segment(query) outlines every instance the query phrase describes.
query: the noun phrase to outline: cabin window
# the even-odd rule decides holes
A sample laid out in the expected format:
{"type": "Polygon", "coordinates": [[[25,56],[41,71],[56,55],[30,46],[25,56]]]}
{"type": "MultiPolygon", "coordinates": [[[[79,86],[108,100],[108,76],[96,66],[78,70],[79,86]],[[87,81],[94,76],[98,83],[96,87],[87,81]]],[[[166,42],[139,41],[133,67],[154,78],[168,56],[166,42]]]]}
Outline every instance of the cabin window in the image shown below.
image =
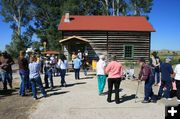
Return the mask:
{"type": "Polygon", "coordinates": [[[124,48],[124,58],[128,59],[129,58],[133,58],[133,50],[134,52],[133,48],[134,50],[133,45],[125,45],[124,48]]]}

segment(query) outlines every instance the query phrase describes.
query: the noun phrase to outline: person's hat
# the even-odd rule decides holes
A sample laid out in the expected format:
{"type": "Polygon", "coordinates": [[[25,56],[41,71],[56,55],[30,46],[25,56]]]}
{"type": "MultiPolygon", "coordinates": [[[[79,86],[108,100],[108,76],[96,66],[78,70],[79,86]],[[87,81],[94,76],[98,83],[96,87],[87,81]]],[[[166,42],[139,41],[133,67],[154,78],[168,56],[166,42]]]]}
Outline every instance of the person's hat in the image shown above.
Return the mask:
{"type": "Polygon", "coordinates": [[[27,48],[26,53],[33,52],[35,51],[31,48],[27,48]]]}
{"type": "Polygon", "coordinates": [[[100,55],[99,58],[103,60],[104,58],[105,60],[105,56],[104,55],[100,55]]]}
{"type": "Polygon", "coordinates": [[[165,61],[167,63],[171,62],[171,58],[167,57],[165,61]]]}

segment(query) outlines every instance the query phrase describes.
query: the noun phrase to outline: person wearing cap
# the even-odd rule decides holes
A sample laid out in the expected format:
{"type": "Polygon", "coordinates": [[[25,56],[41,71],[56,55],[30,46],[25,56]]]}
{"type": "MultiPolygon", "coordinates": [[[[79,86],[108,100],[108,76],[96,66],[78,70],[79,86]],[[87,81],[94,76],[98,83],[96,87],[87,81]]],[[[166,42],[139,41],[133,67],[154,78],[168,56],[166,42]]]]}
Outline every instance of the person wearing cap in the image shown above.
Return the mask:
{"type": "Polygon", "coordinates": [[[165,62],[161,64],[160,68],[161,76],[161,83],[158,94],[158,99],[161,99],[163,93],[163,89],[166,88],[164,94],[164,95],[167,100],[171,100],[170,93],[171,89],[172,81],[171,75],[174,73],[173,70],[171,63],[170,65],[171,60],[170,58],[166,58],[165,62]]]}
{"type": "Polygon", "coordinates": [[[108,95],[107,100],[109,103],[113,101],[111,99],[113,86],[114,84],[115,90],[115,100],[116,104],[120,103],[119,98],[119,90],[121,79],[123,76],[123,68],[122,64],[118,62],[116,57],[115,55],[111,55],[111,61],[105,69],[105,72],[108,76],[108,95]]]}
{"type": "Polygon", "coordinates": [[[177,98],[177,101],[180,102],[180,58],[179,60],[179,64],[177,64],[174,70],[175,76],[174,78],[176,82],[176,86],[177,90],[176,94],[177,98]]]}
{"type": "Polygon", "coordinates": [[[105,70],[106,63],[105,60],[105,56],[104,55],[100,55],[99,60],[97,63],[96,67],[96,71],[98,83],[98,88],[99,94],[100,96],[103,92],[106,81],[106,75],[104,70],[105,70]]]}
{"type": "Polygon", "coordinates": [[[143,103],[147,103],[151,102],[155,103],[156,102],[153,91],[152,87],[154,83],[154,77],[153,72],[151,68],[147,63],[146,65],[146,62],[144,58],[140,58],[138,61],[138,62],[140,66],[140,70],[138,79],[140,80],[138,81],[145,81],[144,88],[144,96],[145,94],[144,99],[142,102],[143,103]]]}

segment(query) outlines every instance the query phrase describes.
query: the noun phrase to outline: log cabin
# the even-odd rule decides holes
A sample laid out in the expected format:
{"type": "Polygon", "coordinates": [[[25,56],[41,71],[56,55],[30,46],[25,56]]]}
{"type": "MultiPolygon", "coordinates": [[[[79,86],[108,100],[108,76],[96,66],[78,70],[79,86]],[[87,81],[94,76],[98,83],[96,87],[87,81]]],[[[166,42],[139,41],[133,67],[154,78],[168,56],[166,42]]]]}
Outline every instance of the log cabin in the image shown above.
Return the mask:
{"type": "Polygon", "coordinates": [[[109,55],[113,54],[116,55],[118,60],[122,62],[129,61],[137,61],[140,57],[144,57],[147,61],[148,60],[150,56],[151,42],[151,32],[155,32],[155,31],[151,24],[147,21],[146,17],[140,16],[69,16],[69,14],[62,16],[60,23],[58,27],[58,30],[62,31],[62,37],[60,41],[58,42],[60,42],[62,46],[62,50],[69,60],[71,60],[71,58],[72,52],[76,52],[81,49],[81,52],[85,52],[84,51],[88,52],[88,56],[89,60],[97,60],[99,55],[105,55],[108,60],[109,55]]]}

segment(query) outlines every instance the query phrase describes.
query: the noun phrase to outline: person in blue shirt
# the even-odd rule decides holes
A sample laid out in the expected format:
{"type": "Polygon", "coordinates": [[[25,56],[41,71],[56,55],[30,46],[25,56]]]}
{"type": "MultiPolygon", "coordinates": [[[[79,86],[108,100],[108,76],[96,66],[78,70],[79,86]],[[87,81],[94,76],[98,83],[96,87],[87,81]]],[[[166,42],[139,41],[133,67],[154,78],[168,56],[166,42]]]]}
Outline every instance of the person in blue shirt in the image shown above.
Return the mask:
{"type": "Polygon", "coordinates": [[[32,91],[34,100],[38,99],[37,98],[37,94],[35,93],[37,93],[36,89],[36,85],[38,85],[40,90],[41,90],[41,92],[43,95],[43,97],[46,97],[46,93],[41,80],[40,74],[40,70],[41,66],[40,63],[37,62],[37,58],[34,56],[30,57],[29,71],[30,75],[29,73],[30,80],[32,87],[32,91]]]}
{"type": "Polygon", "coordinates": [[[171,59],[170,58],[166,58],[166,60],[164,64],[163,62],[160,66],[161,78],[161,84],[159,89],[158,96],[159,100],[161,98],[163,93],[163,89],[166,88],[164,94],[164,95],[167,100],[171,100],[170,93],[171,89],[172,81],[171,75],[173,74],[173,69],[171,64],[170,63],[171,59]]]}
{"type": "Polygon", "coordinates": [[[82,63],[80,59],[77,57],[73,60],[74,69],[75,73],[75,78],[76,80],[80,79],[80,78],[79,74],[82,63]]]}

